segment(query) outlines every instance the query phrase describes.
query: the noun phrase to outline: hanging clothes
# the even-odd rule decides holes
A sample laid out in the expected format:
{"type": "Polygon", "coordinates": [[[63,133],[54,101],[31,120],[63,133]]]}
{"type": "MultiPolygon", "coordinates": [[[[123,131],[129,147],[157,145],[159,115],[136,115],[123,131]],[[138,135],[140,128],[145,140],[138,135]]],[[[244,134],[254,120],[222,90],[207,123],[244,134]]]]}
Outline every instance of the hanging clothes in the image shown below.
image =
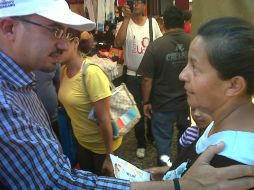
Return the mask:
{"type": "Polygon", "coordinates": [[[98,6],[97,19],[97,30],[102,32],[104,31],[105,15],[105,0],[98,0],[98,4],[97,8],[98,6]]]}
{"type": "Polygon", "coordinates": [[[88,12],[89,19],[93,21],[94,22],[96,22],[96,16],[94,16],[98,14],[97,13],[98,0],[84,0],[84,10],[87,10],[88,12]],[[94,6],[95,5],[97,6],[94,6]]]}
{"type": "Polygon", "coordinates": [[[98,0],[97,19],[97,30],[100,31],[104,32],[104,27],[105,21],[109,21],[113,23],[114,22],[115,12],[114,14],[115,9],[114,4],[115,0],[98,0]]]}
{"type": "Polygon", "coordinates": [[[120,7],[124,6],[124,5],[126,1],[127,0],[117,0],[117,6],[121,6],[120,7]]]}
{"type": "Polygon", "coordinates": [[[108,21],[112,21],[110,22],[113,23],[115,15],[115,10],[114,1],[116,0],[105,0],[105,11],[106,19],[104,20],[108,21]]]}

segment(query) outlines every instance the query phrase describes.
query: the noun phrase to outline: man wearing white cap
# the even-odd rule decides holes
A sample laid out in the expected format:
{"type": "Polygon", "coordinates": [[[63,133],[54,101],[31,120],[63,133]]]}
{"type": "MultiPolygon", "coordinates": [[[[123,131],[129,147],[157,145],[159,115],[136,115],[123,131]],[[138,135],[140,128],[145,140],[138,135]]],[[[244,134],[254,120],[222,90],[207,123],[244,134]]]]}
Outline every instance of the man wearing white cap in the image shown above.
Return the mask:
{"type": "Polygon", "coordinates": [[[61,59],[62,52],[66,51],[68,47],[67,39],[71,39],[71,34],[65,33],[68,27],[80,30],[91,30],[95,27],[95,23],[71,12],[68,7],[67,3],[63,0],[0,0],[0,189],[85,189],[174,189],[174,183],[176,189],[179,189],[181,184],[182,189],[236,189],[235,187],[242,189],[253,187],[254,177],[239,178],[242,176],[254,176],[253,168],[246,166],[236,166],[220,169],[214,168],[208,165],[210,158],[224,146],[221,145],[212,147],[206,152],[180,181],[170,182],[158,182],[130,183],[129,181],[106,177],[99,177],[87,171],[75,170],[71,168],[70,163],[66,156],[64,155],[55,135],[51,128],[49,118],[44,108],[33,90],[34,85],[31,71],[36,70],[50,71],[54,70],[56,65],[61,59]]]}

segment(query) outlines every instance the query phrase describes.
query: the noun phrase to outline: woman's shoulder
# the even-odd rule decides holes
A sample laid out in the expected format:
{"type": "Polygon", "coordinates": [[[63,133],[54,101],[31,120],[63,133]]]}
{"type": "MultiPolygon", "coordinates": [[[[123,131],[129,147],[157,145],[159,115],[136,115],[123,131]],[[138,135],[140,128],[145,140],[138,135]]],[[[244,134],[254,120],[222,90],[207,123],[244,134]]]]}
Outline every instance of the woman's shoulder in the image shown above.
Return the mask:
{"type": "Polygon", "coordinates": [[[203,152],[209,145],[212,145],[217,144],[222,141],[225,143],[225,148],[218,154],[220,155],[236,161],[242,163],[249,165],[254,165],[254,156],[253,158],[254,143],[253,138],[254,140],[254,133],[252,132],[237,131],[227,130],[229,131],[224,131],[216,133],[212,135],[207,138],[202,138],[203,136],[198,140],[196,147],[196,152],[199,153],[203,152]]]}
{"type": "Polygon", "coordinates": [[[87,63],[85,63],[90,65],[88,67],[87,65],[86,74],[89,75],[100,75],[104,73],[104,71],[100,68],[101,67],[96,64],[91,63],[87,63]]]}

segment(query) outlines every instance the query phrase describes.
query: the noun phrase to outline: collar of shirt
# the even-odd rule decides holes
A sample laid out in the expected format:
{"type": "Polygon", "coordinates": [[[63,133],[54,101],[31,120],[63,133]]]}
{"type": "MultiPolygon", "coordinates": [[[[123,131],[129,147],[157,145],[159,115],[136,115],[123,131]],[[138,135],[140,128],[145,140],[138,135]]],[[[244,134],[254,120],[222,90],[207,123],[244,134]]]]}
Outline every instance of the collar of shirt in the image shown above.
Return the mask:
{"type": "Polygon", "coordinates": [[[26,73],[17,63],[4,53],[5,52],[0,51],[0,76],[17,88],[22,88],[26,86],[32,85],[33,87],[34,83],[34,75],[31,73],[26,73]]]}

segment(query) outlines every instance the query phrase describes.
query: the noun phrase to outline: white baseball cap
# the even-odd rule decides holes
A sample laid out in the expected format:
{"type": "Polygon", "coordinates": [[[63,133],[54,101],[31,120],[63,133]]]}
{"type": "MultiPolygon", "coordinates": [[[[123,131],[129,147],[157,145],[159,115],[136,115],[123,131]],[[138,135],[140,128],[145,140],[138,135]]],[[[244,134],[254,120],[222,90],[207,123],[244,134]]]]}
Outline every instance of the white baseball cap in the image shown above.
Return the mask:
{"type": "Polygon", "coordinates": [[[94,29],[95,27],[95,23],[71,11],[66,1],[64,0],[0,0],[0,18],[2,17],[23,16],[27,15],[36,14],[58,23],[64,24],[70,27],[71,28],[82,31],[89,31],[94,29]]]}

